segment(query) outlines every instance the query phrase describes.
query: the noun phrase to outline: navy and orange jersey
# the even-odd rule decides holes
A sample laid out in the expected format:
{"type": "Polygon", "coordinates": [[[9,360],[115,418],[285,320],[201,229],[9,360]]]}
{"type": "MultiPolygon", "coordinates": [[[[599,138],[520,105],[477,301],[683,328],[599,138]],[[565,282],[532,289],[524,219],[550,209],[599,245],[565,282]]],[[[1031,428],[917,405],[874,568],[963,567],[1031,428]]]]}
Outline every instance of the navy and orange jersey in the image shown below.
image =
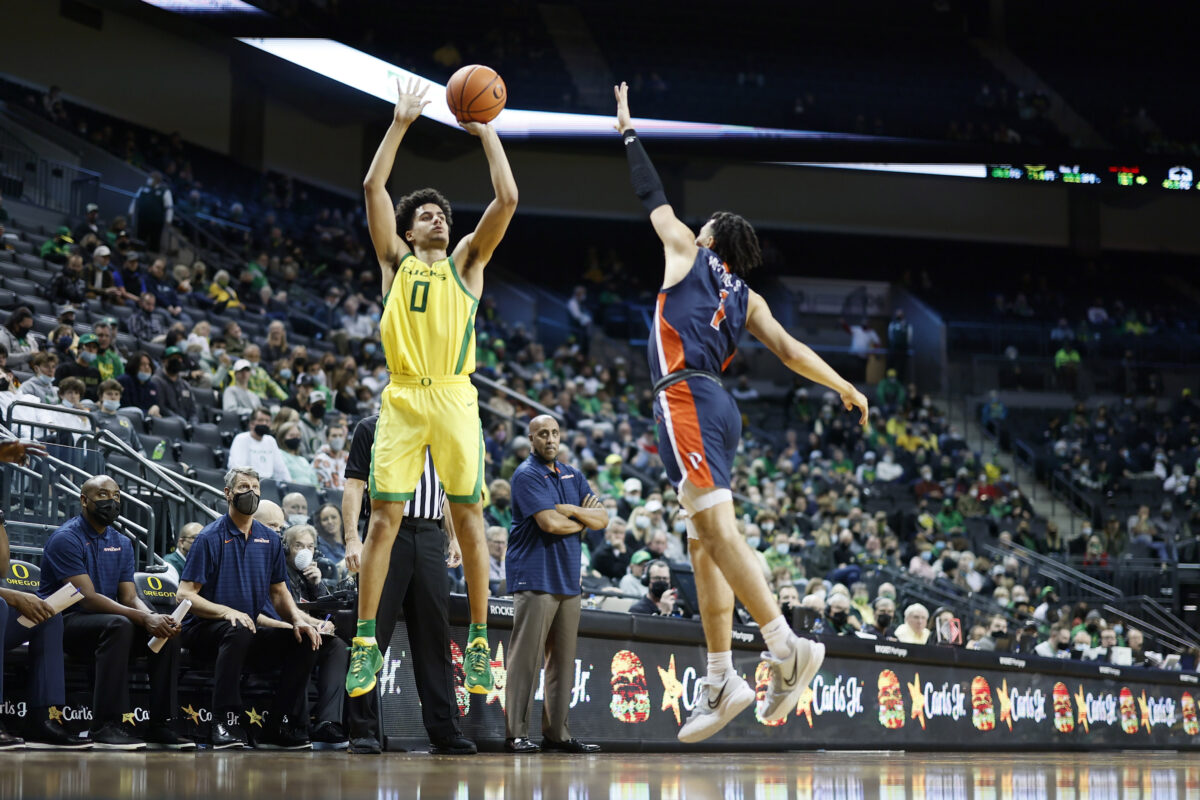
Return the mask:
{"type": "Polygon", "coordinates": [[[724,371],[733,358],[746,323],[749,289],[743,280],[730,272],[727,266],[712,250],[700,248],[691,269],[680,282],[659,292],[648,350],[652,381],[656,383],[665,375],[685,369],[703,370],[718,375],[724,371]]]}

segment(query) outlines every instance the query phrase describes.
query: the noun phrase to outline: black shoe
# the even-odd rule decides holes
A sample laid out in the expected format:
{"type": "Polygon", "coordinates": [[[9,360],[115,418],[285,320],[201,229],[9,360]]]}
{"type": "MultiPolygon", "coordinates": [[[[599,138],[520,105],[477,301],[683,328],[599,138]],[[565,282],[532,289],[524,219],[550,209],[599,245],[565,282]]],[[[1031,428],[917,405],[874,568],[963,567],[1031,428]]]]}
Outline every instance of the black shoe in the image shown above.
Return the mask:
{"type": "Polygon", "coordinates": [[[461,735],[442,737],[431,739],[430,753],[440,755],[472,755],[478,753],[475,743],[461,735]]]}
{"type": "Polygon", "coordinates": [[[169,721],[153,726],[149,729],[146,739],[148,749],[155,750],[188,751],[198,749],[195,741],[179,734],[172,728],[169,721]]]}
{"type": "Polygon", "coordinates": [[[102,725],[90,733],[95,749],[131,751],[146,749],[146,743],[132,734],[128,729],[116,722],[110,722],[102,725]]]}
{"type": "Polygon", "coordinates": [[[315,726],[311,733],[310,737],[314,750],[342,750],[348,747],[347,737],[341,725],[331,721],[322,721],[315,726]]]}
{"type": "Polygon", "coordinates": [[[30,723],[26,730],[25,743],[27,749],[91,749],[93,745],[90,737],[71,735],[61,723],[53,720],[46,719],[41,721],[30,723]]]}
{"type": "Polygon", "coordinates": [[[552,740],[548,738],[543,738],[541,748],[545,752],[551,752],[577,754],[599,753],[601,749],[599,745],[584,743],[575,738],[571,738],[561,742],[552,740]]]}
{"type": "Polygon", "coordinates": [[[505,750],[510,753],[519,754],[529,754],[541,752],[541,747],[527,738],[523,737],[506,739],[505,744],[505,750]]]}
{"type": "Polygon", "coordinates": [[[256,739],[254,743],[255,749],[276,750],[312,750],[312,744],[307,736],[294,729],[289,725],[270,725],[256,739]]]}
{"type": "Polygon", "coordinates": [[[228,749],[241,749],[248,746],[246,735],[240,725],[229,725],[214,722],[211,727],[210,734],[210,747],[215,750],[228,749]]]}
{"type": "Polygon", "coordinates": [[[379,741],[372,737],[363,737],[361,738],[354,738],[350,740],[348,752],[352,754],[367,754],[376,755],[381,753],[382,749],[379,741]]]}
{"type": "Polygon", "coordinates": [[[25,743],[23,739],[8,732],[1,721],[0,724],[0,750],[13,749],[20,749],[25,747],[25,743]]]}

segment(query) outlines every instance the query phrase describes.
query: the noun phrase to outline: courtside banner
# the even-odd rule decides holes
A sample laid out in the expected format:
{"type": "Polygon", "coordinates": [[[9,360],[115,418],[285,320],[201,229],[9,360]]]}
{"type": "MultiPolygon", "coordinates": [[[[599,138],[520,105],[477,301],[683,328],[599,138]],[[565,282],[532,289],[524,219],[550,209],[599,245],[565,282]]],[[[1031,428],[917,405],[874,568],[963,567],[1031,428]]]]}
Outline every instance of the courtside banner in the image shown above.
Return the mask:
{"type": "MultiPolygon", "coordinates": [[[[715,749],[1009,749],[1200,748],[1200,723],[1196,715],[1196,675],[965,651],[960,649],[839,638],[823,639],[830,651],[817,677],[785,720],[770,726],[760,721],[751,707],[704,746],[715,749]]],[[[653,750],[680,746],[675,736],[697,700],[697,685],[705,670],[705,654],[698,622],[584,610],[572,683],[570,722],[572,735],[614,747],[653,750]]],[[[508,601],[493,599],[490,622],[495,688],[487,695],[469,695],[463,687],[461,643],[465,641],[466,624],[451,625],[457,694],[464,732],[481,743],[501,743],[507,712],[505,693],[512,608],[508,601]]],[[[400,624],[388,650],[379,683],[385,736],[420,738],[422,730],[405,627],[400,624]]],[[[763,645],[753,629],[737,629],[734,636],[734,666],[760,694],[766,689],[767,669],[757,654],[763,645]]],[[[530,714],[530,737],[540,740],[541,681],[530,714]]],[[[465,623],[465,604],[454,602],[452,620],[465,623]]]]}

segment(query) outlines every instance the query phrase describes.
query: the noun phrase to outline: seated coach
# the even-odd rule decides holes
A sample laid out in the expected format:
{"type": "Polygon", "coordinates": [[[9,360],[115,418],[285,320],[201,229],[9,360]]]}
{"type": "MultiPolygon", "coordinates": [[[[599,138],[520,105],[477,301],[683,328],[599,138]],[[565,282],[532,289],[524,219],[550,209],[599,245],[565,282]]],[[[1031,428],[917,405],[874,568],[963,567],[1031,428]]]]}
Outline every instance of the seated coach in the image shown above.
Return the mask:
{"type": "Polygon", "coordinates": [[[139,596],[134,581],[134,554],[130,540],[110,526],[120,514],[120,488],[108,475],[98,475],[85,482],[80,492],[81,512],[49,536],[42,554],[40,596],[48,597],[69,582],[78,588],[84,598],[63,613],[63,650],[70,656],[95,663],[91,734],[95,749],[142,750],[148,744],[157,749],[195,749],[195,743],[176,734],[169,723],[177,704],[177,678],[180,648],[180,626],[170,616],[154,612],[139,596]],[[144,743],[123,722],[133,710],[129,695],[129,664],[135,654],[148,657],[151,690],[149,733],[144,743]],[[146,646],[151,636],[168,640],[157,654],[146,646]]]}
{"type": "Polygon", "coordinates": [[[184,623],[183,644],[196,656],[215,660],[212,706],[211,748],[218,749],[243,748],[249,743],[240,722],[242,711],[241,680],[245,666],[280,669],[280,679],[264,721],[257,713],[247,716],[255,734],[254,747],[266,749],[311,749],[307,733],[306,688],[321,642],[320,634],[296,605],[287,587],[284,548],[278,533],[253,519],[260,500],[260,478],[255,470],[243,467],[227,472],[224,492],[229,511],[201,531],[188,554],[179,589],[179,600],[190,599],[194,605],[184,623]],[[256,625],[258,614],[269,602],[290,629],[256,625]]]}

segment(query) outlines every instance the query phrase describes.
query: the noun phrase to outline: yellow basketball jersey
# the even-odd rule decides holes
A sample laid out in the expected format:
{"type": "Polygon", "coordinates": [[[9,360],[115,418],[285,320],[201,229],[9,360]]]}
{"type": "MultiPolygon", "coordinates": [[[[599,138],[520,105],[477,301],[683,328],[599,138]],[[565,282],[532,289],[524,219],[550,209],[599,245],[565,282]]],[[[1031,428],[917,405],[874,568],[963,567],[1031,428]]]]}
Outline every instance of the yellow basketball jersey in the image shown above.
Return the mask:
{"type": "Polygon", "coordinates": [[[422,377],[473,373],[476,367],[474,322],[478,301],[462,284],[452,257],[427,265],[412,254],[407,254],[400,262],[392,285],[385,299],[380,326],[380,335],[389,370],[393,375],[422,377]]]}

